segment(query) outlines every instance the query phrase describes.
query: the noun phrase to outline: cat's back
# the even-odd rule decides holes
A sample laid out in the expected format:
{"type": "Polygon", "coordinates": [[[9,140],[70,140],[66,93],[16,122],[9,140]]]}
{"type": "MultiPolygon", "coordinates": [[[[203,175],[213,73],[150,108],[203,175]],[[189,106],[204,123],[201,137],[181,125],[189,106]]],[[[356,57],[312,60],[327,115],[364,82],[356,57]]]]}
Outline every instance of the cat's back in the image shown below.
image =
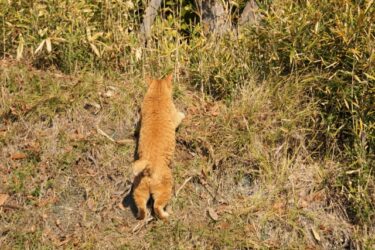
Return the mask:
{"type": "Polygon", "coordinates": [[[171,109],[172,111],[172,100],[164,99],[149,99],[145,98],[142,109],[142,118],[140,136],[139,149],[141,156],[150,159],[154,159],[166,156],[169,158],[173,153],[175,145],[175,132],[172,120],[171,109]]]}

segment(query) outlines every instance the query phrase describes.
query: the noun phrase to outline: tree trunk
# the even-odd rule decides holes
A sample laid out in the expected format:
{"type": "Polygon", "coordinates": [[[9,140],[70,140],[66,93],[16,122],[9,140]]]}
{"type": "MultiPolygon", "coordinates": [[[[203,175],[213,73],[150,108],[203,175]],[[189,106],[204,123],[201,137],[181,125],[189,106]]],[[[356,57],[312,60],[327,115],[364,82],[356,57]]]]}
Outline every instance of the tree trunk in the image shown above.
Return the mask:
{"type": "MultiPolygon", "coordinates": [[[[209,35],[221,35],[231,30],[232,28],[230,17],[230,13],[224,7],[222,0],[197,0],[198,5],[204,34],[209,35]]],[[[161,0],[150,0],[144,15],[140,33],[144,44],[151,38],[151,28],[161,4],[161,0]]],[[[258,24],[261,16],[257,13],[258,7],[255,0],[249,0],[246,5],[239,19],[238,25],[242,26],[246,24],[258,24]]]]}
{"type": "Polygon", "coordinates": [[[154,21],[161,4],[161,0],[151,0],[148,5],[145,12],[143,19],[143,22],[141,26],[141,35],[144,42],[145,43],[150,39],[151,35],[151,27],[154,21]]]}
{"type": "Polygon", "coordinates": [[[199,0],[198,3],[200,10],[201,19],[203,26],[203,30],[205,34],[216,34],[220,35],[230,30],[231,28],[230,20],[229,15],[224,8],[221,0],[199,0]]]}
{"type": "Polygon", "coordinates": [[[248,23],[251,24],[258,24],[260,17],[258,13],[257,14],[258,8],[258,7],[255,1],[253,0],[249,0],[246,5],[242,13],[238,23],[239,25],[240,26],[241,26],[248,23]]]}

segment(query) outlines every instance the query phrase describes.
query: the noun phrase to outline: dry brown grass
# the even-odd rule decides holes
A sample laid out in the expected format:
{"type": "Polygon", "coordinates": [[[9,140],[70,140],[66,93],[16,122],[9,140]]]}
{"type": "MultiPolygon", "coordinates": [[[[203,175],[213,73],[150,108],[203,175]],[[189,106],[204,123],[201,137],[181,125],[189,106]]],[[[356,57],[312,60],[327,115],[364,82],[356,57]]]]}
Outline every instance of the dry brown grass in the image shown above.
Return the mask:
{"type": "Polygon", "coordinates": [[[186,78],[181,78],[176,85],[176,105],[188,114],[177,134],[177,150],[173,168],[177,196],[172,199],[170,208],[173,212],[169,222],[165,223],[154,219],[145,223],[136,220],[127,197],[131,187],[131,165],[135,149],[134,133],[138,120],[138,108],[144,92],[143,75],[108,75],[85,73],[78,75],[66,75],[54,70],[40,71],[28,65],[7,60],[1,62],[0,73],[1,99],[0,126],[0,193],[10,195],[0,208],[0,245],[6,249],[82,248],[87,249],[193,249],[287,248],[320,249],[373,247],[374,227],[367,228],[367,232],[350,224],[340,201],[331,195],[330,178],[336,175],[339,165],[330,160],[314,161],[306,148],[307,139],[302,125],[314,109],[314,103],[300,104],[298,96],[304,93],[291,83],[272,88],[251,81],[230,106],[190,88],[186,78]],[[281,103],[287,95],[292,95],[297,98],[281,103]]]}

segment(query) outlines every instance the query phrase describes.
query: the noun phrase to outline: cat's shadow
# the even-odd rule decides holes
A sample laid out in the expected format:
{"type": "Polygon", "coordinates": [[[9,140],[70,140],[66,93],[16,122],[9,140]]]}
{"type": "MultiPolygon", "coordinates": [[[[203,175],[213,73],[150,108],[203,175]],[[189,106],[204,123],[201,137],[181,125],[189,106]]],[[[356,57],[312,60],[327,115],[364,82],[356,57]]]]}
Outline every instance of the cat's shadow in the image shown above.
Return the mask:
{"type": "MultiPolygon", "coordinates": [[[[135,189],[139,184],[141,176],[136,176],[133,181],[132,186],[129,192],[124,198],[122,202],[123,206],[126,207],[130,208],[130,209],[132,213],[136,218],[138,210],[136,204],[134,200],[133,193],[135,189]]],[[[136,123],[133,136],[135,141],[135,149],[133,155],[134,161],[138,160],[139,158],[138,150],[139,144],[139,137],[141,125],[141,119],[138,119],[140,120],[136,123]]],[[[151,208],[153,205],[153,200],[152,198],[147,202],[147,207],[151,208]]]]}
{"type": "MultiPolygon", "coordinates": [[[[131,211],[136,218],[137,212],[137,207],[134,200],[133,195],[134,190],[137,185],[136,185],[139,180],[137,182],[137,178],[136,177],[132,184],[132,186],[129,193],[125,196],[122,202],[123,206],[126,207],[130,208],[131,211]]],[[[139,142],[139,136],[141,124],[141,119],[138,119],[140,120],[136,123],[133,136],[135,141],[135,149],[133,155],[134,161],[138,160],[139,158],[138,150],[139,142]]]]}

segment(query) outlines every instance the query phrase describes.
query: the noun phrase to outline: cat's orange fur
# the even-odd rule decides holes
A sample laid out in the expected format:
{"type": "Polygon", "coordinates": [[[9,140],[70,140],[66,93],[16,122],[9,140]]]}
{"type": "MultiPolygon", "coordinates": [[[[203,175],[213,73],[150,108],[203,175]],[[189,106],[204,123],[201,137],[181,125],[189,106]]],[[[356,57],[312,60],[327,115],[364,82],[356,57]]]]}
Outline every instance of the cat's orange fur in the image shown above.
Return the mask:
{"type": "Polygon", "coordinates": [[[154,200],[154,211],[157,217],[161,219],[166,219],[169,215],[164,209],[171,197],[173,180],[170,165],[175,149],[175,130],[185,116],[183,113],[177,111],[172,99],[172,74],[161,80],[147,80],[148,84],[148,89],[144,98],[141,109],[141,126],[138,151],[139,159],[133,164],[133,172],[135,176],[133,197],[138,209],[137,219],[145,219],[147,209],[146,205],[151,195],[154,200]]]}

